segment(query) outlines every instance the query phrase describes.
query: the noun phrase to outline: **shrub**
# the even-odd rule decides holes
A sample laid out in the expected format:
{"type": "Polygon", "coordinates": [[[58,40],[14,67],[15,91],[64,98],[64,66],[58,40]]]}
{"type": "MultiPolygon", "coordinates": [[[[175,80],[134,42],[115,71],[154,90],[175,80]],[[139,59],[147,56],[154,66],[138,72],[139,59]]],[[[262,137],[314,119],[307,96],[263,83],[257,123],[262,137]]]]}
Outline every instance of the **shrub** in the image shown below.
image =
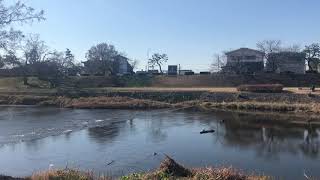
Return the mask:
{"type": "Polygon", "coordinates": [[[282,92],[283,90],[283,85],[281,84],[258,84],[254,85],[241,85],[237,87],[238,92],[239,91],[256,92],[264,92],[273,93],[282,92]]]}

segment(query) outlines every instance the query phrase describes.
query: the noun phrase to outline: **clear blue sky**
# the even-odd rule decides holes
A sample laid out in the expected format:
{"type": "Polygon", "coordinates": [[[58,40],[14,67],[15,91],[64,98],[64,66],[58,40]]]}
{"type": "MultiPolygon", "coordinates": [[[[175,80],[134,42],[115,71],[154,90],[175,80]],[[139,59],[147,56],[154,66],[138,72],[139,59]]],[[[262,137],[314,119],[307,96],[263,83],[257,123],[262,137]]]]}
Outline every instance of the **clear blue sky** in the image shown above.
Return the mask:
{"type": "Polygon", "coordinates": [[[35,23],[31,26],[26,25],[21,28],[26,33],[39,33],[49,46],[60,51],[70,48],[74,53],[79,61],[85,60],[85,53],[91,46],[101,42],[107,42],[115,45],[119,51],[125,52],[129,58],[140,60],[140,68],[144,67],[146,63],[148,48],[151,54],[155,52],[167,53],[169,57],[169,64],[181,64],[183,69],[207,70],[214,54],[223,51],[243,47],[255,48],[256,41],[267,39],[280,39],[286,44],[298,44],[302,46],[314,42],[320,42],[320,0],[315,0],[23,0],[28,4],[37,9],[45,10],[47,20],[40,23],[35,23]]]}

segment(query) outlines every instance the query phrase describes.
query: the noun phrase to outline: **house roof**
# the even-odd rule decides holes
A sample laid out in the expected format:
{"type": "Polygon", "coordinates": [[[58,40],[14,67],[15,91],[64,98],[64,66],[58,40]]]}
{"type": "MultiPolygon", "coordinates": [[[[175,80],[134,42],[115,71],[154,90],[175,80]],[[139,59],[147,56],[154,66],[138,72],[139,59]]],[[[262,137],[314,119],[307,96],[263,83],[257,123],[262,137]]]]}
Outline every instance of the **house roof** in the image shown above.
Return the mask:
{"type": "Polygon", "coordinates": [[[230,51],[224,54],[229,55],[230,55],[239,51],[252,51],[256,53],[264,55],[265,53],[258,50],[247,48],[240,48],[232,51],[230,51]]]}

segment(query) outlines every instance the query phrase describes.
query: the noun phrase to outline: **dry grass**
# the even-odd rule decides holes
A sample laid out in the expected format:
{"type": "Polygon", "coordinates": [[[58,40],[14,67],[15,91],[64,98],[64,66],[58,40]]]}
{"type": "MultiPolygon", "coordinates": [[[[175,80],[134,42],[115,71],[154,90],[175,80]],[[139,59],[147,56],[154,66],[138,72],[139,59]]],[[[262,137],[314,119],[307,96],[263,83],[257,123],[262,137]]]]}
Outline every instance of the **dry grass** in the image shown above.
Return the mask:
{"type": "Polygon", "coordinates": [[[135,99],[127,97],[106,97],[102,96],[104,97],[92,97],[84,98],[70,99],[66,98],[62,99],[62,101],[63,107],[70,108],[91,108],[96,109],[94,108],[100,109],[98,108],[119,109],[156,109],[169,108],[172,106],[171,105],[167,103],[149,100],[137,99],[135,99]]]}
{"type": "MultiPolygon", "coordinates": [[[[175,87],[177,88],[169,87],[135,87],[125,88],[127,87],[122,88],[109,87],[105,88],[88,88],[86,89],[100,91],[121,92],[210,92],[215,93],[213,92],[222,93],[236,93],[238,92],[236,87],[197,87],[183,88],[175,87]]],[[[320,94],[320,88],[316,88],[316,92],[311,92],[310,87],[300,87],[302,88],[294,87],[286,87],[282,89],[287,92],[299,94],[310,94],[308,93],[316,94],[320,94]]]]}
{"type": "Polygon", "coordinates": [[[161,164],[159,169],[153,172],[148,173],[144,174],[134,174],[127,176],[122,177],[121,180],[148,180],[153,179],[158,180],[173,180],[177,179],[188,180],[268,180],[272,178],[266,176],[246,175],[234,169],[230,168],[209,168],[193,169],[189,169],[185,168],[174,161],[174,160],[167,156],[161,164]]]}
{"type": "MultiPolygon", "coordinates": [[[[151,172],[145,173],[137,173],[126,176],[121,177],[117,179],[124,180],[174,180],[178,179],[185,180],[268,180],[274,178],[267,176],[262,176],[251,174],[246,174],[240,171],[233,168],[215,167],[208,168],[188,169],[177,163],[174,160],[167,156],[162,162],[157,170],[151,172]]],[[[29,177],[24,178],[20,178],[20,180],[111,180],[112,178],[105,176],[97,176],[92,172],[88,172],[70,169],[66,169],[62,170],[52,170],[36,173],[29,177]]],[[[8,180],[15,180],[15,178],[8,177],[6,176],[8,180]]]]}
{"type": "Polygon", "coordinates": [[[238,92],[239,91],[252,92],[263,92],[274,93],[278,93],[283,91],[283,85],[279,84],[258,84],[254,85],[241,85],[237,87],[238,92]]]}
{"type": "Polygon", "coordinates": [[[102,176],[99,177],[95,176],[93,172],[87,172],[76,170],[71,169],[67,169],[63,170],[52,170],[36,173],[29,177],[25,179],[34,180],[111,180],[111,178],[110,177],[102,176]]]}
{"type": "Polygon", "coordinates": [[[222,87],[197,87],[185,88],[175,87],[177,88],[170,87],[166,88],[166,87],[130,87],[117,88],[113,87],[110,87],[106,88],[88,88],[86,89],[101,91],[121,92],[231,92],[237,92],[237,89],[232,87],[226,87],[228,88],[222,87]]]}
{"type": "Polygon", "coordinates": [[[297,94],[311,94],[309,93],[320,95],[320,88],[316,88],[315,91],[316,92],[312,92],[310,88],[311,87],[287,87],[289,88],[284,88],[285,91],[297,94]]]}
{"type": "Polygon", "coordinates": [[[246,175],[242,173],[237,170],[230,167],[231,168],[210,168],[194,169],[193,171],[193,175],[192,179],[195,180],[269,180],[273,178],[266,176],[249,175],[246,175]]]}
{"type": "Polygon", "coordinates": [[[320,112],[320,105],[315,103],[304,104],[298,103],[300,104],[288,103],[283,103],[261,102],[250,101],[246,102],[221,102],[223,103],[208,102],[198,103],[197,107],[208,110],[211,109],[223,109],[238,110],[257,111],[261,111],[282,112],[290,112],[297,113],[301,112],[306,113],[314,113],[319,114],[320,112]]]}

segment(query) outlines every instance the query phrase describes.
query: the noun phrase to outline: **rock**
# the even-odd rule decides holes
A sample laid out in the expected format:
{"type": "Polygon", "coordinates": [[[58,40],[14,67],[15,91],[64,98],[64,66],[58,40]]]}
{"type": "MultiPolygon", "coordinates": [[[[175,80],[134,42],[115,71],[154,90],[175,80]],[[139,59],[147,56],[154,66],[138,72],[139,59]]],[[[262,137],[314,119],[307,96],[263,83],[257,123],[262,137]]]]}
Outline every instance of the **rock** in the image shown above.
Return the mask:
{"type": "Polygon", "coordinates": [[[169,174],[176,177],[187,177],[191,175],[192,173],[187,169],[177,163],[172,159],[168,156],[166,154],[166,159],[161,162],[159,170],[164,173],[169,174]]]}

